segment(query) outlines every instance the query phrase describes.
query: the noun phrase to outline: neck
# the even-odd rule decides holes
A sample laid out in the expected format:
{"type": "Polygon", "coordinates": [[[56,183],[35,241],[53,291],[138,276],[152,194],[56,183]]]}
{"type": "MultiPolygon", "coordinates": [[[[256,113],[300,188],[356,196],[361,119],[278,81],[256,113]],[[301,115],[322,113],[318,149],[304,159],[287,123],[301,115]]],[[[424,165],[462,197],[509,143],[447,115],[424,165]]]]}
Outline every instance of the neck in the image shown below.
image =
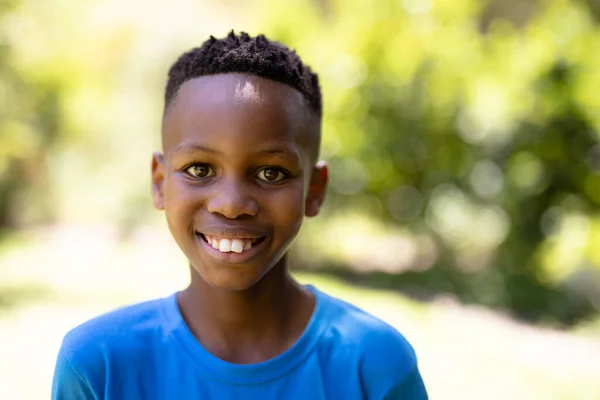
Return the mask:
{"type": "Polygon", "coordinates": [[[240,291],[227,291],[208,285],[195,270],[191,268],[191,285],[180,293],[178,300],[183,315],[191,331],[207,350],[220,358],[233,362],[246,363],[264,361],[277,355],[292,345],[301,334],[309,320],[314,306],[314,300],[311,295],[290,277],[283,259],[279,264],[272,268],[260,281],[250,288],[240,291]]]}

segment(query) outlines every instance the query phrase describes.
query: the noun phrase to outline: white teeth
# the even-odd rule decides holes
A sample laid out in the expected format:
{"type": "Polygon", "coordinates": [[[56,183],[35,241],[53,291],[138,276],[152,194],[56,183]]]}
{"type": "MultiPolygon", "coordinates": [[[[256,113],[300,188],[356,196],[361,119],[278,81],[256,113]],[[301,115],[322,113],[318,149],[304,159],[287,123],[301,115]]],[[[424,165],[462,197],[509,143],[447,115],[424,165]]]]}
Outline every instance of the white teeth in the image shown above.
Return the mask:
{"type": "Polygon", "coordinates": [[[242,241],[243,240],[235,239],[231,242],[231,251],[238,253],[241,253],[244,249],[244,245],[242,241]]]}
{"type": "Polygon", "coordinates": [[[231,241],[228,239],[221,239],[219,243],[219,251],[222,252],[230,252],[231,250],[231,241]]]}
{"type": "Polygon", "coordinates": [[[239,254],[243,252],[252,248],[252,239],[229,239],[212,236],[205,235],[205,238],[208,244],[215,249],[216,249],[223,253],[234,252],[239,254]]]}

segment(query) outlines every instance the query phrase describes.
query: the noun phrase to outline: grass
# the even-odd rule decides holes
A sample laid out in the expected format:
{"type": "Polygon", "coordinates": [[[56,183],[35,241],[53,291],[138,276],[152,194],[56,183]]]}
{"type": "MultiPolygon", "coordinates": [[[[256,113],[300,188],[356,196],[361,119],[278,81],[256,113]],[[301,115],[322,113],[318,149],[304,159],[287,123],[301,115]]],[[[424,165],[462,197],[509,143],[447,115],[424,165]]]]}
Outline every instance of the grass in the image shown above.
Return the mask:
{"type": "MultiPolygon", "coordinates": [[[[122,305],[168,294],[184,286],[187,281],[187,272],[184,260],[164,232],[142,231],[128,243],[118,243],[110,232],[64,229],[36,233],[34,240],[3,247],[0,256],[0,305],[0,367],[0,399],[39,399],[48,397],[54,361],[62,337],[67,330],[90,317],[122,305]]],[[[432,399],[549,399],[590,400],[600,398],[600,339],[573,332],[559,332],[521,324],[482,308],[462,306],[450,299],[441,298],[429,303],[416,302],[396,293],[352,286],[334,277],[296,271],[296,276],[301,282],[314,284],[323,291],[351,302],[392,324],[410,340],[418,354],[421,371],[432,399]]]]}

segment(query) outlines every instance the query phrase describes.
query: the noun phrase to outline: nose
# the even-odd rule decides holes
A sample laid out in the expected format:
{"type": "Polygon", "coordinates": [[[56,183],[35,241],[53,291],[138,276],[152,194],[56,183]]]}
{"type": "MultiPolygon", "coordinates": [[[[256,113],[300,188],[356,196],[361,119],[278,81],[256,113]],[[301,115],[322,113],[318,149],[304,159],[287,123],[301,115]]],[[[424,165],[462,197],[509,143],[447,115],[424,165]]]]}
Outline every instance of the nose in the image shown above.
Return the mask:
{"type": "Polygon", "coordinates": [[[207,208],[209,212],[219,214],[228,219],[236,219],[245,216],[254,216],[258,214],[259,208],[258,204],[254,198],[249,195],[247,188],[241,183],[234,180],[229,180],[224,182],[215,189],[207,202],[207,208]]]}

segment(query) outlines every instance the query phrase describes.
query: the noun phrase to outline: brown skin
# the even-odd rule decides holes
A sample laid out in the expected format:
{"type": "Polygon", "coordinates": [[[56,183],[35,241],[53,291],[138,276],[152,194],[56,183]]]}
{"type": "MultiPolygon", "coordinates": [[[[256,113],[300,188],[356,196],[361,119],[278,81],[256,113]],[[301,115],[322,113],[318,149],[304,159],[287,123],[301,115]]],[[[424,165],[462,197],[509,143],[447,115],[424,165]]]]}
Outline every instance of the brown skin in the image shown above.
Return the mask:
{"type": "Polygon", "coordinates": [[[320,137],[318,118],[307,106],[301,94],[289,86],[259,77],[240,74],[223,74],[196,78],[183,84],[165,114],[163,121],[163,154],[154,153],[152,163],[152,193],[155,207],[164,210],[171,234],[190,262],[191,283],[178,297],[179,306],[190,329],[207,350],[221,359],[236,363],[255,363],[271,359],[289,348],[301,335],[311,316],[315,301],[312,295],[291,278],[286,267],[286,253],[298,233],[304,217],[317,215],[324,198],[327,181],[327,166],[315,163],[320,137]],[[244,238],[251,237],[260,241],[249,251],[241,254],[219,253],[204,242],[203,234],[244,238]]]}

